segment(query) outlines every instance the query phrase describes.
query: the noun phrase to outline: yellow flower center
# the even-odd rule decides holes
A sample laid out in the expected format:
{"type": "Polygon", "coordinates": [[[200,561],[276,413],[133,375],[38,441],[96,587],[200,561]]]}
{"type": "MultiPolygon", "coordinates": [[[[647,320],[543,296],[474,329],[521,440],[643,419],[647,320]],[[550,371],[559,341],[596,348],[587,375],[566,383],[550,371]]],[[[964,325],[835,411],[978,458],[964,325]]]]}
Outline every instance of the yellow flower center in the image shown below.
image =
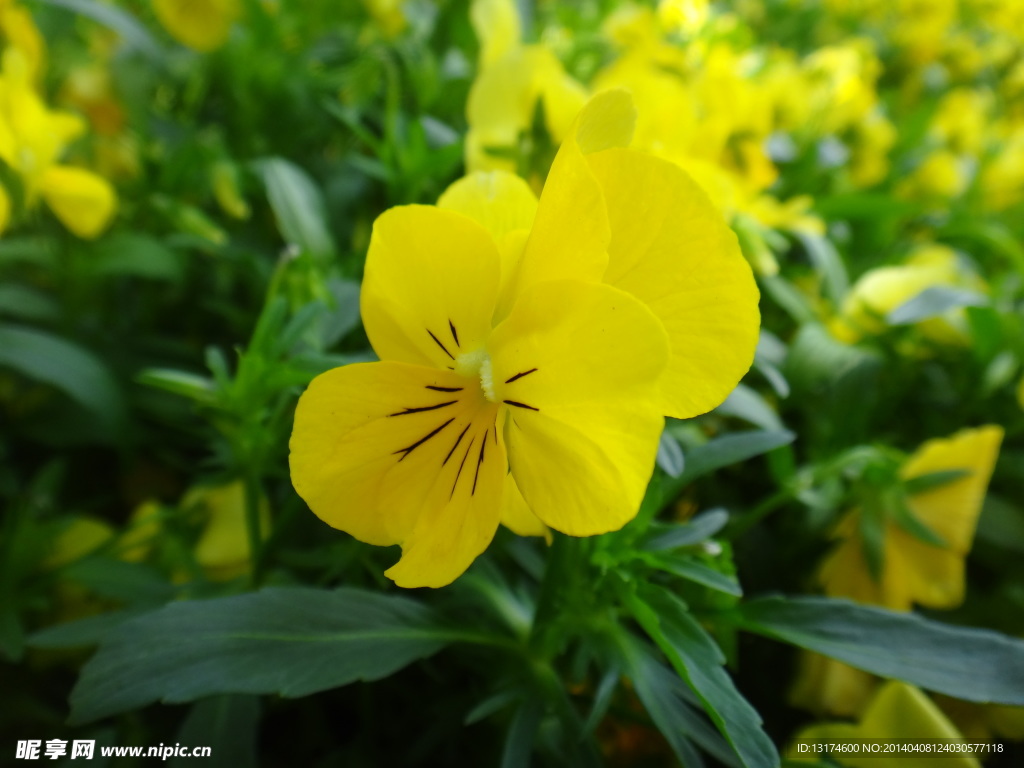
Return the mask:
{"type": "Polygon", "coordinates": [[[484,396],[488,402],[496,402],[496,395],[495,395],[491,360],[485,348],[481,346],[471,351],[460,354],[455,360],[455,370],[457,374],[470,378],[479,378],[480,386],[484,396]]]}

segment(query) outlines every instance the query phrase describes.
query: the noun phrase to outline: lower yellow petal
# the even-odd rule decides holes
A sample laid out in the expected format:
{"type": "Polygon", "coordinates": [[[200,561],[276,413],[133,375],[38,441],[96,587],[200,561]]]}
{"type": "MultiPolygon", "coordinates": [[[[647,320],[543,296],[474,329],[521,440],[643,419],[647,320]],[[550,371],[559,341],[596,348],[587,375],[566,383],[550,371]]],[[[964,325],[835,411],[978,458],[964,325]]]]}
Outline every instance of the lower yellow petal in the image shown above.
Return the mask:
{"type": "Polygon", "coordinates": [[[609,286],[571,281],[555,281],[535,285],[519,299],[508,318],[494,330],[489,346],[496,400],[506,406],[505,428],[511,472],[531,511],[547,525],[570,535],[592,535],[619,528],[635,515],[651,474],[663,421],[655,396],[657,379],[667,360],[667,343],[661,325],[646,307],[631,296],[609,286]]]}
{"type": "Polygon", "coordinates": [[[486,401],[477,381],[450,372],[392,362],[349,365],[317,376],[298,403],[290,446],[291,476],[296,490],[322,520],[366,542],[379,545],[402,544],[404,557],[388,574],[402,586],[441,586],[456,578],[487,545],[498,525],[507,463],[495,420],[496,406],[486,401]]]}
{"type": "Polygon", "coordinates": [[[518,488],[514,478],[510,475],[507,480],[507,484],[501,518],[501,523],[518,535],[523,536],[543,536],[550,544],[551,538],[551,532],[547,527],[530,509],[518,488]]]}
{"type": "Polygon", "coordinates": [[[40,188],[43,197],[56,216],[73,234],[85,239],[92,239],[100,235],[108,226],[116,211],[117,205],[116,195],[111,185],[101,177],[87,170],[66,166],[51,166],[42,176],[40,188]]]}

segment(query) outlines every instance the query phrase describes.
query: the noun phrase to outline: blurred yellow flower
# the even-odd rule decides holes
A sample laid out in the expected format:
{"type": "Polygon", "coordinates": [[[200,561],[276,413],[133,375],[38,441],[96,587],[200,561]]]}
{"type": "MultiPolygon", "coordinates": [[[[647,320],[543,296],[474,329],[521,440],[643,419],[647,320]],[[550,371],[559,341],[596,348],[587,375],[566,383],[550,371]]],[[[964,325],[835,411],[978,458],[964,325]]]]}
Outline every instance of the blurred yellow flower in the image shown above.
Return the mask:
{"type": "Polygon", "coordinates": [[[896,128],[888,118],[876,108],[868,113],[852,127],[852,141],[850,162],[848,171],[851,183],[858,188],[868,187],[882,181],[888,174],[890,166],[888,153],[895,144],[898,135],[896,128]]]}
{"type": "Polygon", "coordinates": [[[1024,377],[1022,377],[1017,389],[1017,399],[1022,409],[1024,409],[1024,377]]]}
{"type": "Polygon", "coordinates": [[[362,0],[363,6],[374,20],[383,35],[387,38],[395,38],[407,27],[408,21],[403,10],[404,0],[362,0]]]}
{"type": "MultiPolygon", "coordinates": [[[[181,501],[181,508],[186,511],[199,510],[205,519],[202,532],[195,548],[195,558],[209,579],[218,581],[229,580],[248,573],[251,567],[251,552],[247,521],[245,488],[243,481],[239,480],[223,485],[192,488],[181,501]]],[[[265,497],[260,497],[258,510],[261,532],[265,533],[269,529],[270,521],[269,505],[265,497]]]]}
{"type": "Polygon", "coordinates": [[[990,425],[961,431],[951,437],[927,441],[903,464],[899,476],[905,481],[942,471],[967,470],[969,474],[933,489],[909,496],[907,502],[910,513],[946,541],[946,547],[934,546],[919,539],[890,519],[884,526],[883,565],[878,582],[872,578],[864,552],[864,543],[859,530],[860,510],[855,510],[846,515],[834,534],[840,542],[822,565],[820,578],[828,596],[849,598],[862,603],[881,605],[893,610],[908,611],[914,603],[933,608],[952,608],[962,603],[964,588],[964,562],[971,545],[985,493],[998,453],[1003,434],[1002,427],[990,425]]]}
{"type": "MultiPolygon", "coordinates": [[[[883,739],[951,739],[963,741],[963,737],[931,699],[919,689],[901,681],[891,680],[882,685],[871,699],[858,723],[819,723],[803,729],[796,735],[795,740],[883,739]]],[[[898,753],[894,756],[882,755],[865,756],[848,753],[834,753],[830,759],[850,768],[931,768],[939,763],[934,755],[906,753],[898,753]]],[[[952,753],[938,761],[953,768],[980,768],[980,763],[973,755],[965,753],[952,753]]],[[[799,754],[790,750],[790,757],[800,758],[799,754]]]]}
{"type": "Polygon", "coordinates": [[[218,48],[227,41],[233,24],[239,18],[241,11],[238,0],[153,0],[153,9],[160,23],[171,36],[181,43],[199,52],[209,52],[218,48]]]}
{"type": "Polygon", "coordinates": [[[635,515],[653,467],[664,414],[691,416],[717,406],[749,367],[758,335],[757,289],[731,232],[698,188],[672,164],[627,150],[634,118],[627,95],[614,90],[590,100],[559,150],[539,200],[524,181],[508,173],[473,174],[450,188],[437,207],[409,206],[390,209],[376,220],[368,254],[361,303],[364,325],[381,362],[344,366],[317,377],[299,401],[290,445],[292,482],[317,516],[361,540],[378,545],[402,544],[402,559],[386,573],[400,586],[442,586],[457,578],[489,544],[503,515],[509,527],[541,530],[540,523],[573,536],[592,535],[619,528],[635,515]]]}
{"type": "MultiPolygon", "coordinates": [[[[983,292],[987,290],[984,282],[961,266],[955,250],[939,244],[928,244],[916,248],[903,265],[880,267],[868,271],[856,282],[846,297],[839,314],[830,324],[830,329],[837,338],[848,343],[854,343],[868,336],[880,334],[889,327],[885,319],[888,314],[926,289],[934,287],[954,287],[983,292]]],[[[939,317],[930,318],[915,324],[915,329],[925,337],[937,343],[956,345],[967,343],[966,317],[962,308],[956,308],[939,317]]]]}
{"type": "Polygon", "coordinates": [[[10,218],[10,199],[4,187],[0,184],[0,235],[2,235],[7,228],[10,218]]]}
{"type": "Polygon", "coordinates": [[[556,56],[543,45],[522,46],[520,42],[520,21],[512,0],[474,0],[471,17],[481,45],[481,68],[470,89],[466,106],[469,128],[465,140],[465,159],[467,170],[499,170],[516,171],[521,140],[532,141],[528,135],[539,107],[543,110],[544,127],[555,147],[565,138],[575,116],[587,99],[587,90],[566,73],[556,56]]]}
{"type": "MultiPolygon", "coordinates": [[[[964,563],[970,548],[988,483],[995,464],[1003,434],[1000,426],[992,425],[963,430],[950,437],[927,441],[901,465],[899,476],[905,482],[943,471],[967,470],[971,473],[940,486],[907,497],[908,511],[947,543],[945,549],[923,542],[891,519],[884,522],[879,580],[873,579],[860,529],[862,511],[855,509],[847,514],[834,531],[839,543],[821,566],[819,577],[827,595],[908,612],[914,603],[933,608],[954,608],[962,602],[964,590],[964,563]]],[[[850,716],[860,711],[875,685],[873,676],[837,661],[806,653],[791,696],[794,704],[810,710],[850,716]]]]}
{"type": "Polygon", "coordinates": [[[116,195],[111,185],[102,178],[87,170],[57,164],[69,143],[85,130],[84,122],[75,115],[49,109],[38,96],[28,80],[28,69],[24,58],[18,50],[9,48],[4,51],[2,71],[0,75],[0,158],[18,174],[24,184],[28,205],[41,195],[62,223],[78,237],[95,238],[108,226],[116,210],[116,195]]]}
{"type": "Polygon", "coordinates": [[[0,36],[10,48],[17,49],[24,58],[27,67],[29,79],[35,82],[41,75],[45,63],[46,51],[45,41],[35,25],[31,15],[28,10],[9,0],[0,0],[0,36]]]}
{"type": "Polygon", "coordinates": [[[993,211],[1003,211],[1024,200],[1024,122],[1018,127],[1010,128],[997,153],[983,168],[980,174],[980,186],[985,207],[993,211]]]}
{"type": "Polygon", "coordinates": [[[660,0],[657,10],[658,18],[662,25],[667,30],[691,34],[703,27],[709,16],[709,0],[660,0]]]}

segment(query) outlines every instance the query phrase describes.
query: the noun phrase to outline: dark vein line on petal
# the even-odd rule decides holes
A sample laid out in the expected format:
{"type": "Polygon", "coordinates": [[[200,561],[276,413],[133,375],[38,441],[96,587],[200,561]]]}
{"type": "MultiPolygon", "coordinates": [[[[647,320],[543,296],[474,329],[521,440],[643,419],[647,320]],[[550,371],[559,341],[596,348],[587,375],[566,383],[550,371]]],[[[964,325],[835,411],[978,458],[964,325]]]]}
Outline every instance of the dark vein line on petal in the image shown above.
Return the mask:
{"type": "Polygon", "coordinates": [[[449,351],[441,341],[427,328],[427,332],[434,341],[444,352],[450,359],[455,360],[455,358],[449,351]]]}
{"type": "Polygon", "coordinates": [[[446,465],[447,462],[451,457],[458,446],[471,425],[471,423],[466,425],[464,429],[460,434],[449,452],[442,463],[442,466],[446,465]]]}
{"type": "Polygon", "coordinates": [[[461,391],[464,389],[461,387],[445,387],[429,385],[426,385],[425,389],[441,392],[454,392],[461,391]]]}
{"type": "Polygon", "coordinates": [[[486,444],[486,432],[485,433],[481,445],[475,472],[471,495],[475,495],[475,492],[477,485],[480,468],[484,460],[486,444]]]}
{"type": "Polygon", "coordinates": [[[476,437],[470,439],[470,441],[458,470],[450,494],[450,499],[453,497],[457,484],[471,448],[476,437]]]}
{"type": "Polygon", "coordinates": [[[509,384],[538,370],[538,368],[534,368],[527,371],[521,372],[511,377],[504,382],[507,384],[509,384]]]}
{"type": "Polygon", "coordinates": [[[449,325],[453,338],[455,342],[456,346],[460,346],[459,341],[457,330],[451,320],[449,320],[449,325]]]}
{"type": "Polygon", "coordinates": [[[387,415],[390,417],[430,411],[435,410],[452,405],[458,402],[458,400],[453,400],[429,406],[409,408],[405,408],[404,410],[387,415]]]}
{"type": "Polygon", "coordinates": [[[506,399],[507,400],[502,401],[506,404],[516,407],[535,411],[539,411],[540,409],[536,407],[520,402],[506,399]]]}
{"type": "Polygon", "coordinates": [[[455,420],[453,417],[438,427],[416,442],[406,448],[404,448],[394,452],[394,454],[402,453],[404,454],[399,460],[399,462],[403,461],[412,451],[436,435],[449,425],[455,420]]]}

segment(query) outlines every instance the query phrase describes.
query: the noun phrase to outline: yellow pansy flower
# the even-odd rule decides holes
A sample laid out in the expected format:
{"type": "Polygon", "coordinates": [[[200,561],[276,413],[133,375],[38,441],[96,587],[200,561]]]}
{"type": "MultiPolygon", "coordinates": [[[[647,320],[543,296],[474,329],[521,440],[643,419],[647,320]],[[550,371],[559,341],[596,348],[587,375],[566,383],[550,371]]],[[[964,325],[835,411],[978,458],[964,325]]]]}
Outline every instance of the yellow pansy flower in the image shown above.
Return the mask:
{"type": "Polygon", "coordinates": [[[201,52],[208,52],[217,49],[225,43],[233,25],[240,15],[241,11],[237,0],[153,0],[153,9],[160,23],[171,36],[184,45],[201,52]]]}
{"type": "Polygon", "coordinates": [[[840,543],[823,564],[820,575],[827,595],[849,598],[862,603],[881,605],[893,610],[908,611],[914,603],[933,608],[952,608],[962,603],[964,588],[964,562],[971,545],[985,493],[998,453],[1003,434],[1002,427],[991,425],[961,431],[951,437],[927,441],[901,466],[900,477],[905,481],[942,471],[968,470],[970,474],[938,487],[910,496],[907,501],[911,513],[946,542],[946,548],[934,546],[918,539],[890,520],[885,527],[883,568],[878,581],[872,579],[865,559],[862,539],[858,530],[858,510],[848,514],[835,533],[840,543]]]}
{"type": "Polygon", "coordinates": [[[1024,123],[1021,126],[1009,131],[996,155],[983,168],[980,174],[980,184],[983,202],[986,208],[993,211],[1003,211],[1024,200],[1024,123]]]}
{"type": "MultiPolygon", "coordinates": [[[[241,479],[224,485],[194,488],[182,499],[181,506],[184,510],[200,510],[205,517],[203,529],[195,548],[195,560],[203,569],[208,578],[217,581],[229,580],[248,573],[251,566],[251,553],[247,522],[245,488],[241,479]]],[[[261,531],[265,532],[270,526],[269,506],[265,497],[259,499],[259,518],[261,531]]]]}
{"type": "Polygon", "coordinates": [[[390,38],[396,37],[408,26],[408,21],[402,8],[404,0],[362,0],[363,5],[385,37],[390,38]]]}
{"type": "Polygon", "coordinates": [[[17,49],[24,58],[30,80],[37,81],[42,73],[46,56],[46,46],[45,41],[39,32],[28,10],[8,0],[0,0],[0,36],[10,48],[17,49]]]}
{"type": "MultiPolygon", "coordinates": [[[[854,343],[866,337],[884,332],[889,327],[884,319],[889,313],[926,289],[936,287],[959,287],[981,292],[987,290],[983,281],[960,266],[956,252],[949,247],[937,244],[930,244],[917,247],[902,265],[880,267],[868,271],[856,282],[844,300],[839,315],[830,323],[830,331],[843,342],[854,343]]],[[[939,343],[955,345],[967,343],[966,317],[962,308],[956,308],[940,317],[930,318],[914,325],[924,337],[939,343]]]]}
{"type": "Polygon", "coordinates": [[[904,179],[896,186],[896,196],[929,202],[939,202],[958,197],[964,192],[970,179],[968,174],[969,164],[965,158],[947,149],[936,149],[928,154],[920,164],[904,179]]]}
{"type": "MultiPolygon", "coordinates": [[[[997,457],[1004,430],[995,425],[963,430],[950,437],[927,441],[903,463],[899,475],[904,482],[941,471],[966,470],[971,474],[907,498],[908,511],[947,543],[945,548],[925,543],[892,521],[885,521],[880,578],[873,580],[859,527],[861,511],[853,509],[840,523],[834,534],[840,542],[822,564],[819,577],[827,595],[899,611],[910,611],[914,603],[933,608],[954,608],[962,602],[964,591],[964,563],[972,542],[985,494],[997,457]]],[[[860,710],[875,684],[873,676],[831,659],[807,654],[792,694],[793,702],[804,708],[851,716],[860,710]]]]}
{"type": "MultiPolygon", "coordinates": [[[[963,741],[963,736],[929,697],[916,687],[900,681],[892,680],[882,685],[871,699],[858,723],[823,723],[810,726],[797,733],[796,740],[882,739],[951,739],[963,741]]],[[[937,764],[935,755],[898,753],[894,756],[878,755],[865,756],[838,752],[830,758],[849,768],[930,768],[937,764]]],[[[980,763],[973,755],[966,753],[950,753],[938,761],[953,768],[980,768],[980,763]]],[[[800,758],[800,754],[790,749],[790,757],[800,758]]]]}
{"type": "Polygon", "coordinates": [[[545,129],[555,146],[565,138],[575,116],[586,101],[588,91],[567,73],[553,52],[541,45],[523,46],[520,41],[521,25],[514,3],[510,0],[475,0],[471,10],[471,19],[481,44],[481,68],[468,93],[466,112],[469,128],[465,140],[465,161],[467,170],[517,170],[516,154],[522,136],[529,131],[539,106],[543,109],[545,129]]]}
{"type": "Polygon", "coordinates": [[[17,50],[9,48],[3,53],[3,67],[0,73],[0,158],[21,177],[30,206],[40,194],[62,223],[78,237],[94,238],[107,228],[116,210],[116,195],[110,184],[101,177],[85,169],[59,165],[60,158],[69,143],[85,130],[84,121],[72,114],[49,109],[30,85],[25,59],[17,50]]]}
{"type": "Polygon", "coordinates": [[[693,416],[720,403],[750,365],[757,336],[757,289],[731,232],[698,188],[675,166],[625,149],[632,127],[631,103],[623,92],[608,92],[590,100],[559,150],[539,200],[524,181],[507,173],[474,174],[453,185],[437,206],[408,206],[389,209],[374,224],[361,298],[363,323],[380,362],[345,366],[318,376],[299,400],[290,444],[292,484],[322,520],[370,544],[402,546],[402,559],[386,573],[399,585],[440,587],[456,579],[488,545],[504,515],[512,528],[544,525],[574,536],[594,535],[619,528],[635,516],[653,467],[664,415],[693,416]]]}

